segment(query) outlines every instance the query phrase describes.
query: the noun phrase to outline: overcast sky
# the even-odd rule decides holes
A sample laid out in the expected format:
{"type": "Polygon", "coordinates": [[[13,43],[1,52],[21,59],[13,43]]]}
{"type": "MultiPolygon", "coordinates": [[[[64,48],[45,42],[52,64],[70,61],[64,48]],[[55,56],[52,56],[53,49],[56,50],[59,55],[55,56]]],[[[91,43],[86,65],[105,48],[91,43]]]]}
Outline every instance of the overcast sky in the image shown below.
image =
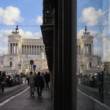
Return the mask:
{"type": "MultiPolygon", "coordinates": [[[[7,41],[8,35],[10,35],[13,29],[14,31],[15,27],[16,26],[2,26],[5,25],[23,25],[19,27],[20,34],[24,37],[27,38],[39,38],[41,37],[41,33],[40,26],[42,23],[42,2],[44,1],[40,0],[0,0],[0,24],[3,24],[1,25],[0,26],[0,53],[6,53],[7,49],[7,41]],[[30,26],[23,26],[25,25],[32,25],[30,26]],[[36,25],[36,27],[32,26],[35,25],[36,25]]],[[[94,37],[95,53],[101,55],[102,55],[102,50],[100,47],[102,46],[103,32],[103,15],[109,8],[109,2],[110,0],[78,0],[77,13],[77,24],[78,38],[81,36],[84,30],[85,24],[88,28],[88,29],[95,38],[94,37]],[[99,41],[100,39],[100,43],[99,41]]],[[[108,40],[108,39],[109,38],[105,39],[108,40]]]]}

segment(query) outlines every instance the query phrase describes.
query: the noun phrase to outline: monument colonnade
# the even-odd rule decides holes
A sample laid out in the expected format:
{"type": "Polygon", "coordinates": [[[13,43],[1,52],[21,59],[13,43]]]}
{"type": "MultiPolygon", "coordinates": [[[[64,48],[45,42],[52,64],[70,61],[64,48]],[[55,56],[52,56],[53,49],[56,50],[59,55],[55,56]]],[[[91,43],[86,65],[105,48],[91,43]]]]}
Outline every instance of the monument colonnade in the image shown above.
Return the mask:
{"type": "MultiPolygon", "coordinates": [[[[24,54],[35,55],[40,55],[43,50],[44,52],[44,45],[25,45],[23,44],[21,48],[21,52],[23,52],[20,54],[24,54]]],[[[8,53],[13,54],[18,54],[18,46],[19,48],[18,43],[10,43],[9,48],[10,52],[8,53]]]]}
{"type": "Polygon", "coordinates": [[[36,55],[40,55],[43,50],[44,52],[44,45],[22,45],[22,54],[36,55]]]}
{"type": "MultiPolygon", "coordinates": [[[[93,51],[92,44],[84,44],[84,54],[89,54],[89,55],[93,54],[92,49],[93,51]]],[[[79,54],[83,53],[82,50],[81,46],[79,44],[77,47],[77,54],[79,54]]]]}

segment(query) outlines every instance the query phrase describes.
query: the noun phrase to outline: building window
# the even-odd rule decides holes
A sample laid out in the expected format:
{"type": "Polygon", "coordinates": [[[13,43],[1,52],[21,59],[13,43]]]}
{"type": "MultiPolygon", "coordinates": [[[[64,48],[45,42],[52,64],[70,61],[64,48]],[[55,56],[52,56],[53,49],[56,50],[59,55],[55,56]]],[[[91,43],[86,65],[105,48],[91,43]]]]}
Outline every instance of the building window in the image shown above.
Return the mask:
{"type": "Polygon", "coordinates": [[[10,62],[10,67],[12,67],[12,62],[10,62]]]}
{"type": "Polygon", "coordinates": [[[89,66],[90,64],[90,69],[92,66],[92,62],[90,62],[89,66]]]}

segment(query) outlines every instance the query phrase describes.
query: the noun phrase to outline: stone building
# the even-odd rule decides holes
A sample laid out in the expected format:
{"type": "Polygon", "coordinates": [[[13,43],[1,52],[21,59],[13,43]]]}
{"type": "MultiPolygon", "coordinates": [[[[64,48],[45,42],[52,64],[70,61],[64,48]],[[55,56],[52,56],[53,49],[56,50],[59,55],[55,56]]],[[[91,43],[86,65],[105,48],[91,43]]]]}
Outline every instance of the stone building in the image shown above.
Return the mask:
{"type": "Polygon", "coordinates": [[[83,73],[81,74],[94,73],[100,71],[101,67],[101,57],[96,55],[94,55],[94,48],[93,39],[94,37],[90,35],[90,32],[87,32],[87,28],[85,26],[85,31],[81,37],[79,38],[81,39],[77,39],[77,74],[83,73]]]}
{"type": "Polygon", "coordinates": [[[34,60],[34,64],[36,65],[36,71],[41,71],[46,70],[48,69],[47,62],[45,55],[45,50],[44,52],[45,45],[44,47],[43,40],[41,39],[29,39],[23,38],[20,34],[19,36],[18,26],[15,31],[13,31],[11,35],[8,36],[8,54],[3,56],[0,56],[0,70],[3,70],[7,72],[14,72],[18,73],[22,72],[24,73],[29,72],[31,68],[30,65],[30,60],[34,60]]]}

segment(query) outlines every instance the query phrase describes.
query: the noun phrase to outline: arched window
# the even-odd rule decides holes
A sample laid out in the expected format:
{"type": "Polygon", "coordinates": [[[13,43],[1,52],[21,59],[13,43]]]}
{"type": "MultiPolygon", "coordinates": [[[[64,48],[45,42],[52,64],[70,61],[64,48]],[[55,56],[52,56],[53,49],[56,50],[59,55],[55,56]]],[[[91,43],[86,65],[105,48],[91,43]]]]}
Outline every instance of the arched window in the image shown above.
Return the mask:
{"type": "Polygon", "coordinates": [[[10,67],[12,67],[12,62],[10,62],[10,67]]]}
{"type": "Polygon", "coordinates": [[[90,62],[90,69],[92,66],[92,62],[90,62]]]}

